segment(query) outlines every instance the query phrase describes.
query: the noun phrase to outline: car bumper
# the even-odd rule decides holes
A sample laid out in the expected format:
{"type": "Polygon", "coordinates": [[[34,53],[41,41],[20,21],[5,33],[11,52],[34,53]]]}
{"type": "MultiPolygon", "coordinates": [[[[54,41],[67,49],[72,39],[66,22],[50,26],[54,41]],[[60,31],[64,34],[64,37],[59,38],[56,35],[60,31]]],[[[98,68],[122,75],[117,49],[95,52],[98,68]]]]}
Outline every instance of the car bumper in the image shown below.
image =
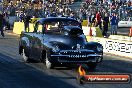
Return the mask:
{"type": "Polygon", "coordinates": [[[54,62],[67,63],[82,63],[95,62],[101,62],[103,58],[103,56],[102,55],[94,54],[90,54],[88,55],[51,55],[51,57],[53,61],[54,62]]]}

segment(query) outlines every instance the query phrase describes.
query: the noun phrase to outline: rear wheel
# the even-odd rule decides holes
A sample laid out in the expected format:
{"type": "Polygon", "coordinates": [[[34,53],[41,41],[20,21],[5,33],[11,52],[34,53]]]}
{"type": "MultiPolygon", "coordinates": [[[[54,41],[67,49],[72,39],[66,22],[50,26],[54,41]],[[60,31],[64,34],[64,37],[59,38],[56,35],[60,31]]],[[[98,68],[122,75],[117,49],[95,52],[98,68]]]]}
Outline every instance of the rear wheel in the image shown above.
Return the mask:
{"type": "Polygon", "coordinates": [[[22,55],[24,62],[29,62],[29,57],[26,55],[25,50],[24,48],[22,51],[22,55]]]}
{"type": "Polygon", "coordinates": [[[90,70],[94,70],[96,68],[97,64],[98,63],[91,63],[93,62],[87,64],[87,66],[88,66],[90,70]]]}

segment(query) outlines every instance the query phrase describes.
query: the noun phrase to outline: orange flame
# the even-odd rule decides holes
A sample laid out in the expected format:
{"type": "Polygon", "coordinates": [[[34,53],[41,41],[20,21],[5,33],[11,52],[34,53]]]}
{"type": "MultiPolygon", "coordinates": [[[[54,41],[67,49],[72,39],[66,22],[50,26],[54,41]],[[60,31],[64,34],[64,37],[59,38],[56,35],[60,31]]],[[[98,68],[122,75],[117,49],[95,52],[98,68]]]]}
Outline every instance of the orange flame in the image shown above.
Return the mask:
{"type": "Polygon", "coordinates": [[[78,71],[80,76],[84,76],[86,73],[84,69],[83,70],[82,66],[79,66],[79,67],[78,71]]]}

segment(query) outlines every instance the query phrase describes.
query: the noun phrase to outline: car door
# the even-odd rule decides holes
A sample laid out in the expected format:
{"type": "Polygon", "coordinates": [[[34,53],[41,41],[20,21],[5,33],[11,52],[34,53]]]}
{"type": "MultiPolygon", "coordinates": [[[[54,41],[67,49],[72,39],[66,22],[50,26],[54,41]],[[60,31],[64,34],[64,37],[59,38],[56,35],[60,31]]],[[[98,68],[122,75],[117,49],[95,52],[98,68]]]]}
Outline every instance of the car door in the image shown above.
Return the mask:
{"type": "Polygon", "coordinates": [[[34,34],[33,41],[34,39],[34,44],[32,48],[33,55],[34,59],[39,59],[40,57],[40,55],[41,51],[40,53],[41,49],[41,43],[43,34],[42,33],[42,26],[41,28],[39,22],[36,28],[37,28],[37,30],[34,34]]]}
{"type": "Polygon", "coordinates": [[[30,39],[29,37],[30,46],[29,44],[30,48],[29,54],[30,58],[34,58],[34,48],[35,42],[34,37],[34,33],[33,33],[31,34],[30,35],[30,39]]]}
{"type": "Polygon", "coordinates": [[[25,32],[24,35],[23,39],[26,41],[27,45],[27,51],[30,58],[32,58],[32,54],[33,54],[32,50],[33,42],[33,37],[34,33],[29,32],[25,32]]]}

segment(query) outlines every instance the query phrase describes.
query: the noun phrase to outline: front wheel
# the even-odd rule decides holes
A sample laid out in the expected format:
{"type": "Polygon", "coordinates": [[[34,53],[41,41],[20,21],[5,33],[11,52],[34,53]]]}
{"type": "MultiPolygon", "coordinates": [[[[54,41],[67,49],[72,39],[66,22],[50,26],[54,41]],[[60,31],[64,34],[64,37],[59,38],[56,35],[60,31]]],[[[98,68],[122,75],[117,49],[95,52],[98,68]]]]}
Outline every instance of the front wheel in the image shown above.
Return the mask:
{"type": "Polygon", "coordinates": [[[48,56],[46,52],[46,57],[45,62],[47,69],[52,69],[54,67],[52,62],[50,61],[48,56]]]}
{"type": "Polygon", "coordinates": [[[87,66],[88,66],[90,70],[94,70],[96,68],[97,64],[96,62],[94,63],[88,63],[87,66]]]}

